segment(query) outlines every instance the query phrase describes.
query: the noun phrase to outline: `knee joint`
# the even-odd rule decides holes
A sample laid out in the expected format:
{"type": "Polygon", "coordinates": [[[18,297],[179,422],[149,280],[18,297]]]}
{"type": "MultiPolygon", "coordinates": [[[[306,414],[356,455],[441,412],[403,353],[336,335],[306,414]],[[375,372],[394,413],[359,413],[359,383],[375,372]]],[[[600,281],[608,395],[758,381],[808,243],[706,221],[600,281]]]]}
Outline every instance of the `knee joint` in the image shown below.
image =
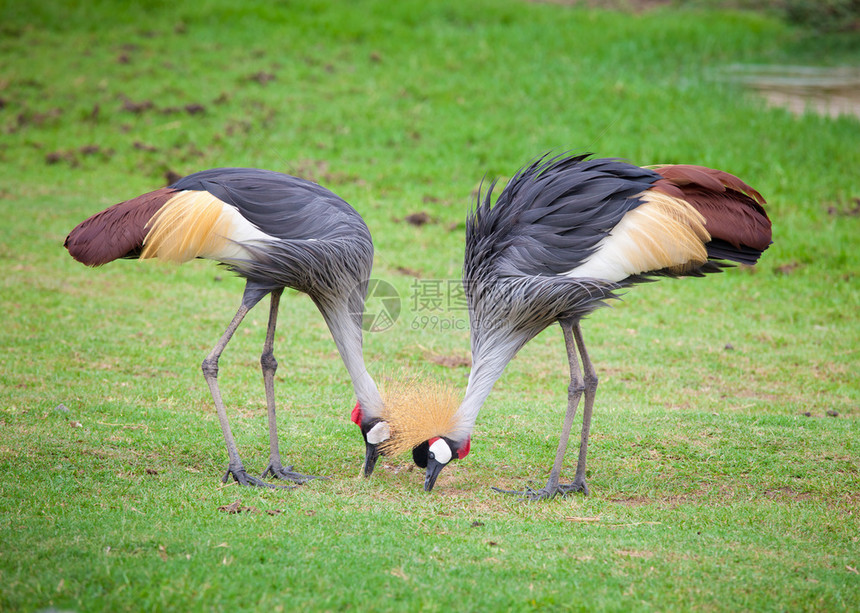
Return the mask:
{"type": "Polygon", "coordinates": [[[208,357],[202,362],[201,368],[203,373],[205,377],[217,377],[218,373],[218,360],[208,357]]]}
{"type": "Polygon", "coordinates": [[[274,353],[263,353],[260,360],[261,366],[264,371],[268,371],[275,372],[278,366],[278,363],[273,354],[274,353]]]}
{"type": "Polygon", "coordinates": [[[568,396],[573,396],[581,394],[586,388],[583,382],[571,382],[568,387],[568,396]]]}

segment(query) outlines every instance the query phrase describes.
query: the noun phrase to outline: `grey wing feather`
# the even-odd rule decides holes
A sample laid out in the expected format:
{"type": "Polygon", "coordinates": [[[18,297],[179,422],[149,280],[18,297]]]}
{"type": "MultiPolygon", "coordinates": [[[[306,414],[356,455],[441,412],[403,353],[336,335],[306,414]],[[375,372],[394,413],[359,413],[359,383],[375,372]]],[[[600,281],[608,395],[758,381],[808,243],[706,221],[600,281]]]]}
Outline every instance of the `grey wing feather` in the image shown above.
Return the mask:
{"type": "Polygon", "coordinates": [[[286,240],[327,240],[351,236],[370,241],[370,233],[360,216],[346,201],[324,187],[307,180],[268,170],[239,168],[218,168],[195,173],[176,182],[171,187],[178,190],[205,190],[221,200],[236,207],[244,217],[267,234],[286,240]]]}
{"type": "Polygon", "coordinates": [[[531,275],[544,276],[562,274],[580,265],[591,255],[601,239],[606,236],[625,214],[642,202],[637,196],[661,177],[653,171],[613,159],[588,159],[588,155],[571,156],[562,155],[552,158],[542,158],[520,170],[502,191],[495,205],[491,205],[492,186],[467,221],[467,254],[465,276],[476,275],[481,268],[492,267],[502,276],[531,275]]]}
{"type": "Polygon", "coordinates": [[[246,278],[253,287],[265,292],[277,287],[291,287],[307,293],[322,307],[331,300],[347,299],[351,310],[360,316],[373,261],[373,245],[369,230],[358,212],[339,196],[319,185],[303,179],[268,170],[239,168],[219,168],[199,172],[184,178],[169,187],[178,190],[203,190],[238,209],[242,216],[264,232],[278,239],[260,244],[246,244],[245,248],[253,257],[225,263],[228,268],[246,278]]]}

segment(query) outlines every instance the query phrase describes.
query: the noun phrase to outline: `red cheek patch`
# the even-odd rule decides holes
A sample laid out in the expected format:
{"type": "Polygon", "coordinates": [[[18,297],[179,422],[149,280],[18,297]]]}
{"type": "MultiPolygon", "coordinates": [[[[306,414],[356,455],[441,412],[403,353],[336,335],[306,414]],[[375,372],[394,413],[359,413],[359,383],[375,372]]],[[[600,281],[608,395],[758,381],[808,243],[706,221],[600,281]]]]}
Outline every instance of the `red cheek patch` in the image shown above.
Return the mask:
{"type": "Polygon", "coordinates": [[[471,438],[468,438],[462,446],[458,449],[457,454],[458,459],[463,459],[469,454],[470,450],[471,442],[471,438]]]}
{"type": "Polygon", "coordinates": [[[351,413],[351,418],[352,422],[361,427],[362,413],[360,403],[357,402],[354,408],[351,413]]]}

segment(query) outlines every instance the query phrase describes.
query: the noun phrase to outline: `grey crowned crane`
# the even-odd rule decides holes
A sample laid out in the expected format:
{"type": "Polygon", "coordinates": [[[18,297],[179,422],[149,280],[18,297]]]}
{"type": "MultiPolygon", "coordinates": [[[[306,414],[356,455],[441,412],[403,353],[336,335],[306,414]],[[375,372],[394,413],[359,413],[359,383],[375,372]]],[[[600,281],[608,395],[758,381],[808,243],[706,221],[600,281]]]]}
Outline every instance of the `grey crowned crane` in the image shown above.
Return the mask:
{"type": "Polygon", "coordinates": [[[592,159],[587,155],[563,155],[539,160],[519,170],[491,206],[492,184],[467,220],[463,281],[469,309],[473,366],[462,403],[443,401],[425,412],[420,405],[386,415],[392,437],[382,445],[390,454],[412,449],[415,463],[426,469],[424,489],[430,492],[445,465],[468,454],[475,420],[492,387],[516,352],[548,326],[558,321],[563,332],[570,369],[568,405],[552,470],[544,488],[526,491],[528,498],[539,499],[578,491],[589,493],[585,478],[588,438],[598,380],[583,339],[580,320],[624,288],[656,277],[702,276],[738,263],[752,266],[771,242],[771,227],[761,194],[736,177],[723,171],[689,165],[669,165],[644,168],[611,159],[592,159]],[[571,484],[558,483],[575,411],[584,394],[581,441],[575,476],[571,484]]]}
{"type": "Polygon", "coordinates": [[[219,358],[246,314],[266,295],[271,295],[268,325],[261,361],[267,405],[270,452],[269,464],[262,475],[301,483],[313,477],[295,472],[281,463],[276,426],[274,380],[277,364],[273,351],[279,301],[285,287],[307,293],[320,310],[350,376],[358,400],[351,418],[360,427],[366,443],[365,476],[371,473],[377,458],[377,444],[387,438],[387,426],[377,418],[383,403],[375,383],[365,368],[362,349],[362,313],[374,256],[371,235],[361,216],[344,200],[316,183],[272,171],[240,168],[218,168],[195,173],[168,186],[115,205],[79,224],[67,237],[64,245],[75,259],[89,266],[99,266],[120,258],[154,258],[181,263],[197,258],[213,259],[247,280],[240,308],[201,366],[213,399],[228,452],[229,464],[223,482],[231,477],[242,485],[278,487],[246,473],[228,422],[217,379],[219,358]]]}

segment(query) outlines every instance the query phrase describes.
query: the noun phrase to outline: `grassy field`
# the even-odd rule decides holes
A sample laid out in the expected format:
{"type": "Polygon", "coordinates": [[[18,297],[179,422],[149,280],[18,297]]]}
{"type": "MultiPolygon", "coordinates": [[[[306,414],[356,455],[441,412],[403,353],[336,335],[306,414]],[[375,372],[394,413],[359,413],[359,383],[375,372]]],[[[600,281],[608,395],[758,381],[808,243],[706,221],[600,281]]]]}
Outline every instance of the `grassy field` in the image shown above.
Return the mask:
{"type": "MultiPolygon", "coordinates": [[[[152,0],[118,11],[113,2],[0,2],[0,610],[456,610],[712,610],[835,611],[860,609],[860,410],[860,211],[860,120],[789,114],[718,78],[731,64],[859,63],[857,39],[808,36],[765,14],[670,7],[630,14],[518,1],[298,3],[152,0]],[[742,177],[766,195],[775,241],[756,269],[641,286],[587,320],[584,329],[600,378],[589,462],[591,494],[529,505],[490,490],[544,481],[552,463],[566,399],[566,356],[558,326],[540,335],[510,364],[479,417],[470,457],[446,469],[430,496],[406,457],[384,461],[370,482],[357,477],[364,449],[349,416],[355,398],[323,320],[306,296],[290,291],[281,302],[277,387],[282,453],[300,470],[332,477],[294,490],[248,490],[219,482],[227,456],[199,365],[239,305],[242,283],[206,261],[178,267],[124,260],[93,271],[73,261],[61,246],[66,233],[81,219],[113,203],[165,185],[168,177],[217,166],[255,166],[306,176],[338,192],[365,217],[376,242],[375,276],[397,287],[403,306],[392,328],[365,336],[365,353],[377,381],[416,372],[466,387],[467,315],[455,304],[436,307],[425,300],[429,289],[460,278],[465,214],[483,177],[510,177],[519,166],[546,151],[590,151],[643,164],[689,162],[725,169],[742,177]],[[414,226],[405,217],[422,212],[429,222],[414,226]]],[[[246,467],[258,472],[267,460],[265,402],[259,367],[266,308],[252,312],[221,361],[222,389],[246,467]]]]}

